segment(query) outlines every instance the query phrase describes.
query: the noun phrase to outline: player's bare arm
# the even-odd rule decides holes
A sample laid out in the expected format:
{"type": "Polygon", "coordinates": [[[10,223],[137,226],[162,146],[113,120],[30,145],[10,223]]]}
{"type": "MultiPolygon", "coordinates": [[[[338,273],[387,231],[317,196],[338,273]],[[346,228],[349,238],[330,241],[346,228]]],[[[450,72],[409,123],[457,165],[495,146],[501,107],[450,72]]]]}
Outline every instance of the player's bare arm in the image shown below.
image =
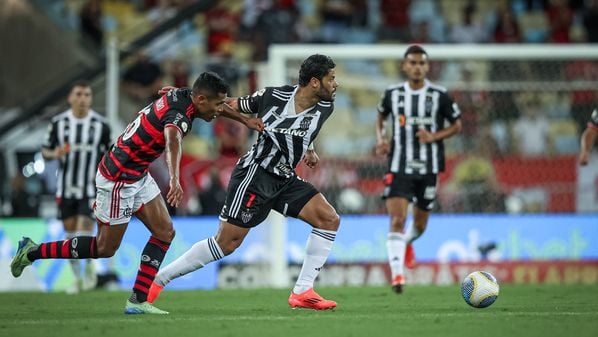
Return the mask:
{"type": "Polygon", "coordinates": [[[587,127],[582,134],[581,139],[581,148],[579,158],[579,165],[583,166],[587,165],[589,161],[590,152],[595,141],[598,136],[598,130],[593,129],[589,127],[587,127]]]}
{"type": "Polygon", "coordinates": [[[460,132],[462,128],[461,120],[457,120],[448,127],[433,133],[425,129],[420,129],[416,134],[419,139],[421,143],[429,143],[437,141],[451,137],[456,134],[460,132]]]}
{"type": "Polygon", "coordinates": [[[180,162],[182,150],[182,134],[180,130],[172,125],[166,127],[164,131],[165,139],[165,154],[166,162],[170,178],[169,183],[169,190],[167,194],[167,200],[168,204],[174,207],[178,207],[183,198],[183,191],[179,181],[180,175],[180,162]]]}
{"type": "Polygon", "coordinates": [[[223,106],[223,110],[219,115],[239,122],[251,129],[261,132],[265,129],[261,118],[249,117],[241,112],[238,106],[238,102],[236,97],[227,97],[223,106]]]}
{"type": "Polygon", "coordinates": [[[386,136],[386,117],[380,114],[378,114],[376,125],[376,137],[377,141],[375,150],[377,155],[387,155],[390,151],[390,144],[386,136]]]}

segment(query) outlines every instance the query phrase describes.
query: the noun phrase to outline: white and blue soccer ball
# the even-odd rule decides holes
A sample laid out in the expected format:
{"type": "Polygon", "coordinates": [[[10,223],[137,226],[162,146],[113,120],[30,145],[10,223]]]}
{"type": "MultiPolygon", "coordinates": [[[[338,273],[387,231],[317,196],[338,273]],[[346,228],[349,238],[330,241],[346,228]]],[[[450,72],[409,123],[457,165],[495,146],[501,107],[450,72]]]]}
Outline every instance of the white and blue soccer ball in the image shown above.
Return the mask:
{"type": "Polygon", "coordinates": [[[495,277],[487,271],[475,271],[465,277],[461,285],[461,293],[466,303],[475,308],[485,308],[493,304],[499,296],[499,285],[495,277]]]}

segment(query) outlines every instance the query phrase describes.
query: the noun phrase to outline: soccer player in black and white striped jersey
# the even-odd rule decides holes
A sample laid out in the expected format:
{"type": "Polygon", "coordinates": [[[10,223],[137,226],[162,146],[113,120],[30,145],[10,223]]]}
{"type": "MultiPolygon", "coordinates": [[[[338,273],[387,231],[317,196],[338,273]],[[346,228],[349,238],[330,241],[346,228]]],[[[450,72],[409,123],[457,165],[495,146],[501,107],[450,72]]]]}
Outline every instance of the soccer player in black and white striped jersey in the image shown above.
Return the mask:
{"type": "Polygon", "coordinates": [[[377,109],[378,115],[376,126],[376,154],[388,156],[389,168],[384,180],[385,187],[383,195],[390,218],[390,228],[387,241],[388,256],[392,277],[392,289],[398,293],[402,293],[405,282],[403,266],[414,267],[414,255],[411,243],[424,232],[436,195],[437,175],[444,170],[444,151],[443,140],[459,133],[461,129],[460,112],[457,105],[443,87],[431,83],[426,78],[429,69],[428,56],[426,52],[421,46],[413,45],[406,50],[402,64],[402,70],[408,78],[406,82],[389,87],[383,94],[377,109]],[[414,202],[413,213],[413,224],[404,232],[409,202],[414,202]],[[386,121],[390,115],[392,122],[391,142],[386,137],[386,121]],[[444,127],[447,120],[448,126],[444,127]]]}
{"type": "MultiPolygon", "coordinates": [[[[93,215],[92,204],[96,194],[94,179],[98,163],[111,144],[110,129],[103,116],[91,109],[92,99],[92,90],[88,83],[80,81],[73,84],[68,97],[69,109],[59,114],[52,119],[45,141],[42,147],[42,156],[47,160],[59,160],[56,197],[58,208],[58,218],[62,220],[67,240],[79,236],[93,236],[93,215]]],[[[83,289],[92,289],[98,283],[93,260],[86,259],[84,278],[81,274],[80,260],[72,259],[70,261],[75,278],[75,284],[66,291],[76,293],[83,289]]]]}
{"type": "Polygon", "coordinates": [[[302,63],[299,74],[299,85],[291,86],[269,87],[249,95],[227,100],[232,110],[247,114],[255,114],[264,121],[264,129],[251,149],[239,161],[231,176],[225,204],[220,215],[220,227],[217,235],[198,242],[180,257],[159,271],[150,289],[148,301],[153,302],[168,283],[174,279],[189,273],[234,252],[252,228],[260,224],[272,209],[286,216],[302,219],[313,227],[306,244],[306,254],[300,274],[288,300],[289,305],[293,308],[299,307],[319,310],[336,308],[336,302],[324,299],[313,290],[314,283],[332,248],[341,219],[334,209],[316,188],[296,175],[295,168],[302,160],[313,169],[319,161],[312,144],[323,124],[333,112],[333,102],[338,84],[335,77],[335,64],[329,57],[315,54],[309,57],[302,63]]]}

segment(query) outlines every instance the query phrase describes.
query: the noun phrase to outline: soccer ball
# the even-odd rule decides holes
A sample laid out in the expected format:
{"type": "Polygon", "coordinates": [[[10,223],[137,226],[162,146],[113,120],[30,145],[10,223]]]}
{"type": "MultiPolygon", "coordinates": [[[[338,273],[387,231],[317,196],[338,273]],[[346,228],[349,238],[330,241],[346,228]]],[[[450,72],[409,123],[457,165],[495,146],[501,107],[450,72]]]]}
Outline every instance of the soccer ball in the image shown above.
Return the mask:
{"type": "Polygon", "coordinates": [[[461,293],[466,303],[475,308],[486,308],[495,302],[499,293],[499,286],[495,277],[491,274],[485,271],[475,271],[465,277],[461,285],[461,293]]]}

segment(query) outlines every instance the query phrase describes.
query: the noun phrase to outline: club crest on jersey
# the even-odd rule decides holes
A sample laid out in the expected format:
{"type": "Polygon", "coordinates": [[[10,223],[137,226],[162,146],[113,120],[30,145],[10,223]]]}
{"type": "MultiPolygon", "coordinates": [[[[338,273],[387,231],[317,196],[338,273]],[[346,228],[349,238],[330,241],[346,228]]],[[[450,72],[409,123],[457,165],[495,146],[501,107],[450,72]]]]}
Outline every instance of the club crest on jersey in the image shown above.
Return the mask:
{"type": "Polygon", "coordinates": [[[313,118],[309,117],[305,117],[300,123],[300,129],[305,130],[309,129],[311,122],[313,118]]]}
{"type": "Polygon", "coordinates": [[[253,215],[252,213],[244,211],[241,211],[241,221],[242,219],[243,223],[247,223],[252,219],[253,215]]]}

